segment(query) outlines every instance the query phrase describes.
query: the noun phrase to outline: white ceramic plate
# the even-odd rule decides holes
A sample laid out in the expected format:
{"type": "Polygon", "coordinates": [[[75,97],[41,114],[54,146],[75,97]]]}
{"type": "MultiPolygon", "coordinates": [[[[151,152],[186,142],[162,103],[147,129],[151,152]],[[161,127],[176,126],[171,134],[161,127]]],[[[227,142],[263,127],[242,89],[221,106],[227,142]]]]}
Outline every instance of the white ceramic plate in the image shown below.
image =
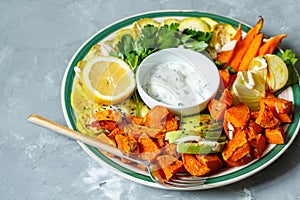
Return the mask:
{"type": "MultiPolygon", "coordinates": [[[[67,67],[63,79],[61,93],[61,101],[65,119],[69,127],[76,130],[76,116],[70,104],[70,97],[73,87],[74,80],[76,77],[73,69],[79,61],[83,59],[92,46],[98,43],[102,43],[113,38],[116,31],[130,25],[134,22],[142,18],[152,18],[158,21],[162,21],[167,18],[171,17],[181,19],[187,17],[209,17],[217,21],[230,24],[237,27],[240,21],[223,16],[214,14],[195,11],[156,11],[132,16],[117,22],[101,30],[89,38],[77,51],[72,58],[67,67]]],[[[286,143],[283,145],[270,145],[261,159],[252,161],[252,162],[244,166],[231,168],[208,178],[204,184],[195,189],[199,190],[223,186],[228,184],[233,183],[248,177],[260,171],[273,162],[291,145],[299,130],[300,102],[300,93],[299,84],[296,84],[286,90],[281,95],[281,97],[293,101],[295,106],[293,118],[293,123],[287,127],[286,143]]],[[[80,146],[92,157],[102,165],[107,167],[119,175],[128,179],[148,186],[160,188],[161,186],[153,181],[147,174],[148,173],[132,166],[124,164],[120,160],[107,157],[94,148],[79,142],[80,146]]],[[[249,30],[249,26],[243,23],[243,31],[247,32],[249,30]]]]}

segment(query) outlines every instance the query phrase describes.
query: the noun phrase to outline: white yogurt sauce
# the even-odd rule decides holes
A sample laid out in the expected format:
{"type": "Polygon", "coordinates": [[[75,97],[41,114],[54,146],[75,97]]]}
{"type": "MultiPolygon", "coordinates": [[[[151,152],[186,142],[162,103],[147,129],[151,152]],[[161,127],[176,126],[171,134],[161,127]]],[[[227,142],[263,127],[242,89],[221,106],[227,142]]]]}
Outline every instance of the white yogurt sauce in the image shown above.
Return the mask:
{"type": "Polygon", "coordinates": [[[146,92],[152,97],[161,102],[173,106],[185,106],[193,104],[196,102],[200,102],[208,98],[211,94],[211,92],[205,78],[200,71],[193,66],[187,63],[181,62],[166,62],[153,67],[147,75],[145,79],[146,83],[143,87],[146,92]]]}

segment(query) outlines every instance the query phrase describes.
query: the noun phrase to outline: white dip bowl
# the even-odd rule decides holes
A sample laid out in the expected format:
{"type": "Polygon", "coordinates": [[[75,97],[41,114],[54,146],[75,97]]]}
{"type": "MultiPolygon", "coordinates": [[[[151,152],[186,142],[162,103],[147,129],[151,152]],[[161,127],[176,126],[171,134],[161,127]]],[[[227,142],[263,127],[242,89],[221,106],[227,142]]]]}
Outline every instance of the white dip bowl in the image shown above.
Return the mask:
{"type": "Polygon", "coordinates": [[[176,115],[189,115],[198,113],[205,109],[210,99],[216,95],[220,82],[220,77],[217,68],[212,60],[203,54],[188,49],[178,48],[170,48],[161,50],[150,55],[144,59],[138,68],[136,74],[137,88],[140,95],[145,104],[151,108],[157,105],[164,105],[168,110],[176,115]]]}

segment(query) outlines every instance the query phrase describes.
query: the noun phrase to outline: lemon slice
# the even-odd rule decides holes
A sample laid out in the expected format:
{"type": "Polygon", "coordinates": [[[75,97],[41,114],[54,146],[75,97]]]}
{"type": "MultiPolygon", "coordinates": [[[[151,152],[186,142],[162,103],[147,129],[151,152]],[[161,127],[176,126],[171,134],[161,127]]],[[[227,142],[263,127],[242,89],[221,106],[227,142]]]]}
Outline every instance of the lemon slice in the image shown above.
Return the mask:
{"type": "Polygon", "coordinates": [[[229,24],[217,23],[219,24],[214,25],[210,45],[218,51],[220,51],[222,46],[223,46],[227,43],[229,43],[236,33],[237,30],[231,25],[229,24]]]}
{"type": "Polygon", "coordinates": [[[83,87],[85,91],[90,98],[97,103],[103,104],[107,105],[120,103],[131,95],[135,88],[135,81],[133,72],[126,62],[116,57],[106,56],[108,57],[98,57],[94,59],[89,61],[84,68],[81,74],[82,81],[83,87]]]}
{"type": "Polygon", "coordinates": [[[133,24],[133,30],[138,34],[136,35],[140,36],[140,33],[143,28],[148,25],[153,25],[155,27],[159,27],[160,25],[159,23],[154,20],[150,18],[143,18],[137,21],[133,24]]]}
{"type": "Polygon", "coordinates": [[[231,93],[233,96],[234,104],[238,104],[239,102],[243,102],[249,107],[251,111],[254,111],[259,110],[259,100],[264,97],[265,97],[266,86],[265,85],[265,81],[263,80],[257,75],[249,71],[242,71],[238,72],[236,80],[235,80],[231,89],[231,93]]]}
{"type": "Polygon", "coordinates": [[[215,25],[216,25],[219,23],[211,18],[207,17],[200,17],[200,19],[207,23],[209,26],[211,31],[212,30],[213,30],[215,25]]]}
{"type": "Polygon", "coordinates": [[[273,54],[269,54],[264,56],[268,64],[268,70],[267,83],[269,91],[274,92],[278,91],[280,89],[285,85],[288,80],[288,69],[285,63],[279,56],[273,54]]]}
{"type": "Polygon", "coordinates": [[[189,17],[191,18],[186,18],[181,21],[179,26],[179,30],[182,31],[186,29],[190,29],[196,31],[209,32],[210,30],[210,28],[208,24],[204,21],[199,18],[193,17],[189,17]]]}
{"type": "Polygon", "coordinates": [[[176,24],[174,23],[180,24],[180,20],[179,20],[175,18],[169,18],[163,21],[163,25],[167,25],[170,26],[172,24],[176,24]]]}
{"type": "Polygon", "coordinates": [[[127,34],[130,35],[133,40],[135,40],[137,36],[136,32],[132,29],[122,29],[117,32],[112,44],[113,48],[117,48],[118,41],[119,42],[120,42],[122,38],[122,36],[127,34]]]}

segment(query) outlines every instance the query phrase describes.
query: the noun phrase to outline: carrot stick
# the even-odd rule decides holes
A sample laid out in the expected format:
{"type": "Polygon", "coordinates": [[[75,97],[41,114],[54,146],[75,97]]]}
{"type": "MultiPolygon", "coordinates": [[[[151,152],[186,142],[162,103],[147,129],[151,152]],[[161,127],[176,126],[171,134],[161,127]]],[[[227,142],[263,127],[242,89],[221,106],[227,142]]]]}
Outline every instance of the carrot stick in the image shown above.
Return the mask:
{"type": "Polygon", "coordinates": [[[271,54],[273,53],[275,49],[281,41],[284,38],[288,36],[285,34],[281,34],[279,35],[278,35],[269,39],[267,42],[260,47],[258,55],[262,55],[271,54]]]}
{"type": "Polygon", "coordinates": [[[232,60],[230,61],[229,66],[231,66],[233,70],[237,71],[240,63],[244,56],[252,41],[255,37],[260,31],[263,25],[263,18],[260,18],[256,25],[249,30],[249,31],[241,43],[237,48],[236,54],[234,55],[232,60]]]}
{"type": "Polygon", "coordinates": [[[263,34],[258,34],[253,40],[245,54],[238,68],[238,71],[246,71],[248,70],[248,66],[253,58],[257,55],[259,49],[263,38],[263,34]]]}
{"type": "Polygon", "coordinates": [[[236,40],[237,42],[235,46],[232,50],[224,51],[220,52],[220,53],[217,58],[217,62],[218,61],[221,63],[227,63],[224,66],[225,69],[228,65],[231,59],[234,54],[237,44],[241,39],[242,37],[242,27],[240,23],[239,26],[235,35],[232,39],[231,41],[232,41],[236,40]]]}

